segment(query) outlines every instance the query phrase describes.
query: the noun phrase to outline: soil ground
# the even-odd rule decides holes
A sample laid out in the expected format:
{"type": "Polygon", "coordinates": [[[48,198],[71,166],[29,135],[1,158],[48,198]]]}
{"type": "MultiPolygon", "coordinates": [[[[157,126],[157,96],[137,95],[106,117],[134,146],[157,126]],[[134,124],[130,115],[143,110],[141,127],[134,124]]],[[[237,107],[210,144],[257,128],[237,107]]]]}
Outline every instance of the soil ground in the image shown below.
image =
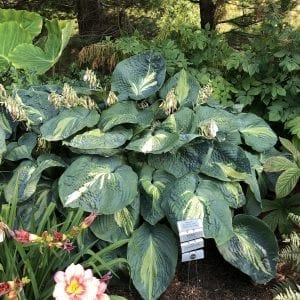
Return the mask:
{"type": "MultiPolygon", "coordinates": [[[[166,291],[160,298],[160,300],[247,300],[272,300],[271,289],[275,282],[275,280],[265,285],[255,285],[248,276],[244,274],[226,262],[214,246],[208,244],[205,248],[205,259],[186,263],[179,263],[177,269],[176,275],[166,291]]],[[[128,286],[120,288],[115,286],[110,289],[110,294],[117,294],[125,297],[129,300],[140,300],[142,299],[134,289],[133,287],[129,288],[128,286]]]]}

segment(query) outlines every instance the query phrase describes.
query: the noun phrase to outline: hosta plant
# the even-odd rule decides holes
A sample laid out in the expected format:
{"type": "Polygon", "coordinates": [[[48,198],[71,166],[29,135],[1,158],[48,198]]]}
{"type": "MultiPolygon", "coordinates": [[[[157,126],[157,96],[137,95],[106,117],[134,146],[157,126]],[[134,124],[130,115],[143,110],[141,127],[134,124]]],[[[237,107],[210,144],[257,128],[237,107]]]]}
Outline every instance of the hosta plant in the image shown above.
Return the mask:
{"type": "Polygon", "coordinates": [[[276,136],[265,121],[253,114],[228,111],[210,99],[209,89],[203,89],[184,69],[167,80],[165,62],[158,53],[147,52],[129,58],[118,64],[112,75],[111,91],[106,95],[93,84],[88,88],[73,89],[66,85],[62,88],[55,86],[32,87],[27,90],[18,90],[9,97],[2,92],[0,117],[1,169],[9,171],[3,179],[3,198],[10,204],[13,188],[18,181],[18,210],[36,209],[27,203],[35,203],[35,197],[44,183],[57,197],[55,202],[58,211],[81,208],[87,212],[96,211],[99,215],[91,227],[91,238],[99,244],[104,242],[111,243],[124,239],[130,239],[125,253],[117,253],[127,258],[133,283],[144,299],[157,299],[167,287],[175,273],[178,256],[178,242],[176,222],[180,220],[203,219],[205,237],[214,239],[219,250],[226,260],[248,275],[257,283],[264,283],[272,279],[276,274],[277,244],[274,234],[261,220],[252,216],[235,213],[235,209],[241,210],[247,202],[246,192],[252,196],[257,205],[262,204],[257,177],[262,171],[261,154],[274,146],[277,140],[276,136]]]}

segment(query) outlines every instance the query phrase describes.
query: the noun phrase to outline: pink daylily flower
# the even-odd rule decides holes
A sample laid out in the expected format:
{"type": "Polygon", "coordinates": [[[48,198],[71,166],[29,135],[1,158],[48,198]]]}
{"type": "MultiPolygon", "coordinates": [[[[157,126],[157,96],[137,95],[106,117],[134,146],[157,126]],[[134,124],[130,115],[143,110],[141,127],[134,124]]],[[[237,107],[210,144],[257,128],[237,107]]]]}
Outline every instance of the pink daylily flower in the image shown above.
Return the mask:
{"type": "MultiPolygon", "coordinates": [[[[86,270],[79,264],[76,265],[72,264],[64,271],[66,272],[59,271],[54,275],[54,279],[56,283],[55,288],[53,293],[53,297],[57,300],[98,300],[103,298],[98,298],[98,291],[100,287],[100,281],[94,277],[92,271],[89,269],[86,270]]],[[[102,299],[105,300],[105,298],[102,299]]]]}

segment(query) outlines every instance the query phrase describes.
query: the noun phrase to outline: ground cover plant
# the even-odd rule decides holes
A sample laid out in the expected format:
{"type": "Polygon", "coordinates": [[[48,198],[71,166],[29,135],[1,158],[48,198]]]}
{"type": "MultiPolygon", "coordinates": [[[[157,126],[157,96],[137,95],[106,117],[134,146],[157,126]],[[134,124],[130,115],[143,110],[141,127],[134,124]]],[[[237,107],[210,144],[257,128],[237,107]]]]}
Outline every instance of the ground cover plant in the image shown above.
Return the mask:
{"type": "MultiPolygon", "coordinates": [[[[16,89],[10,96],[2,86],[1,95],[0,133],[1,155],[1,201],[11,208],[14,202],[20,226],[26,228],[32,221],[37,223],[49,204],[53,205],[54,216],[66,215],[70,211],[81,209],[86,212],[98,214],[82,247],[93,246],[87,253],[95,260],[88,266],[96,272],[101,266],[114,268],[113,262],[127,262],[133,283],[144,299],[157,299],[167,287],[174,275],[178,257],[178,244],[176,221],[199,218],[203,220],[205,237],[214,240],[219,251],[227,261],[248,275],[257,283],[265,283],[275,277],[278,251],[275,235],[264,222],[252,215],[242,213],[244,208],[251,212],[251,207],[261,208],[261,197],[259,183],[266,157],[277,141],[276,135],[263,119],[251,113],[243,113],[225,108],[212,99],[210,86],[203,87],[184,69],[166,78],[166,63],[161,55],[152,50],[121,61],[113,72],[110,91],[106,92],[101,89],[93,72],[87,71],[84,77],[87,83],[86,87],[56,86],[52,85],[34,86],[27,89],[16,89]],[[110,252],[106,259],[100,259],[95,250],[109,244],[116,250],[110,252]],[[34,215],[32,220],[21,220],[28,215],[34,215]],[[35,207],[39,200],[44,202],[43,206],[35,207]],[[48,196],[41,199],[36,196],[44,193],[48,196]]],[[[11,222],[10,227],[18,225],[11,222]]]]}

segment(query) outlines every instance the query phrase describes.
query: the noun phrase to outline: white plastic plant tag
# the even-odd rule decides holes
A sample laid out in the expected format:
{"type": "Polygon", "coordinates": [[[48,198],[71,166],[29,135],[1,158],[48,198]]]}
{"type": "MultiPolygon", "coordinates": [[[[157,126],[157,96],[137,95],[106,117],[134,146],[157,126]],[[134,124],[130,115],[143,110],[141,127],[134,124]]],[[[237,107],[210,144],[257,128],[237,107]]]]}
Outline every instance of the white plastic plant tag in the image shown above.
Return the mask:
{"type": "Polygon", "coordinates": [[[179,234],[180,241],[181,243],[196,239],[198,239],[204,237],[203,226],[203,222],[199,219],[195,219],[197,220],[189,220],[179,221],[177,222],[177,226],[179,234]]]}
{"type": "Polygon", "coordinates": [[[192,230],[198,229],[202,229],[203,228],[203,224],[201,220],[199,219],[195,219],[193,220],[188,220],[178,221],[177,223],[178,231],[181,232],[192,230]]]}
{"type": "Polygon", "coordinates": [[[193,240],[187,242],[181,243],[181,247],[182,253],[189,252],[199,249],[204,247],[204,240],[201,238],[193,240]]]}
{"type": "Polygon", "coordinates": [[[203,249],[199,249],[199,250],[188,252],[182,254],[182,260],[180,261],[184,262],[196,260],[203,259],[204,257],[204,251],[203,249]]]}

